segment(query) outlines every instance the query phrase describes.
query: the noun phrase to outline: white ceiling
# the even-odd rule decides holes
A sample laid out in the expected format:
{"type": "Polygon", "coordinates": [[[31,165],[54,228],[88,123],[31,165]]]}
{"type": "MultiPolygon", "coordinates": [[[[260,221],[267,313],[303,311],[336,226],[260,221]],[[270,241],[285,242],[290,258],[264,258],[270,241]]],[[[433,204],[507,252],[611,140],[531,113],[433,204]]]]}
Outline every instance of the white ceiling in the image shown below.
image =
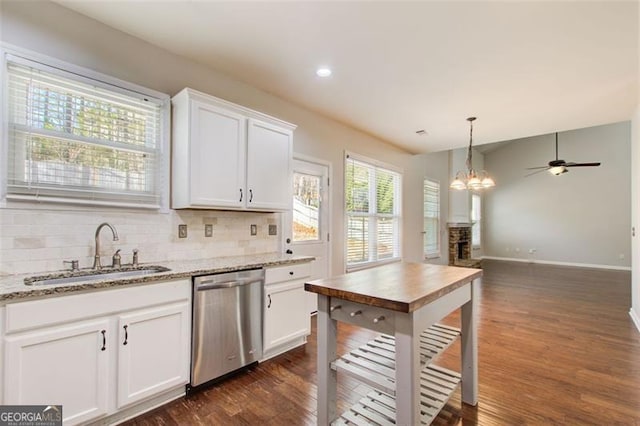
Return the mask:
{"type": "Polygon", "coordinates": [[[638,58],[638,2],[537,1],[533,2],[443,1],[439,2],[359,1],[225,1],[86,1],[58,0],[60,4],[168,50],[197,61],[275,95],[318,112],[414,152],[429,152],[463,146],[468,143],[468,116],[475,115],[474,144],[481,144],[626,120],[630,119],[637,102],[638,58]],[[315,69],[321,65],[331,66],[334,75],[325,80],[315,76],[315,69]],[[418,129],[426,129],[428,136],[415,135],[418,129]]]}

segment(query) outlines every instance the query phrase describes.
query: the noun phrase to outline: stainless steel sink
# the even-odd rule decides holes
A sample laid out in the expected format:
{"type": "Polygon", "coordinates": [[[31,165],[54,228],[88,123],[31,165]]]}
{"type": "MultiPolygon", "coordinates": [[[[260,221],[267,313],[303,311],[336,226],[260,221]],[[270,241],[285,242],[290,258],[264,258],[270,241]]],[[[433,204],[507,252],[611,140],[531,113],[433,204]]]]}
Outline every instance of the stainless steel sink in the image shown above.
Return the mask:
{"type": "Polygon", "coordinates": [[[110,280],[126,278],[140,277],[157,273],[170,271],[169,267],[155,266],[150,266],[131,268],[122,268],[115,270],[104,269],[100,270],[82,270],[75,272],[70,272],[66,274],[55,274],[40,276],[29,277],[24,279],[25,285],[43,285],[66,284],[70,284],[78,282],[110,280]]]}

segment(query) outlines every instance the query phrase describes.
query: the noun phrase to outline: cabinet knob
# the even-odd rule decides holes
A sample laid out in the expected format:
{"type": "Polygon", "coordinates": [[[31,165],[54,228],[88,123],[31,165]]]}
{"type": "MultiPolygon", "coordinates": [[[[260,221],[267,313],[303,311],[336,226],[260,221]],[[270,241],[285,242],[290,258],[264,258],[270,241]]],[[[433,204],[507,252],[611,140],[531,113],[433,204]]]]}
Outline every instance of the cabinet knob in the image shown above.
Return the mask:
{"type": "Polygon", "coordinates": [[[123,345],[127,345],[128,343],[128,325],[124,325],[123,328],[125,333],[125,337],[124,340],[123,345]]]}
{"type": "Polygon", "coordinates": [[[102,343],[101,351],[105,351],[106,349],[106,330],[101,330],[102,338],[103,342],[102,343]]]}
{"type": "Polygon", "coordinates": [[[249,201],[251,204],[253,197],[253,193],[251,189],[249,191],[249,197],[250,195],[249,201]]]}
{"type": "Polygon", "coordinates": [[[330,312],[334,312],[333,311],[341,309],[341,305],[334,305],[336,306],[331,306],[330,308],[330,312]]]}
{"type": "Polygon", "coordinates": [[[267,308],[270,308],[271,306],[272,300],[270,295],[268,295],[268,304],[267,308]]]}
{"type": "Polygon", "coordinates": [[[243,198],[243,191],[242,189],[238,190],[240,191],[240,197],[239,202],[242,202],[243,198]]]}
{"type": "Polygon", "coordinates": [[[385,316],[380,316],[378,317],[373,319],[373,323],[377,324],[378,323],[385,320],[385,316]]]}
{"type": "Polygon", "coordinates": [[[351,312],[350,315],[352,317],[354,317],[362,314],[362,311],[360,310],[356,310],[358,311],[351,312]]]}

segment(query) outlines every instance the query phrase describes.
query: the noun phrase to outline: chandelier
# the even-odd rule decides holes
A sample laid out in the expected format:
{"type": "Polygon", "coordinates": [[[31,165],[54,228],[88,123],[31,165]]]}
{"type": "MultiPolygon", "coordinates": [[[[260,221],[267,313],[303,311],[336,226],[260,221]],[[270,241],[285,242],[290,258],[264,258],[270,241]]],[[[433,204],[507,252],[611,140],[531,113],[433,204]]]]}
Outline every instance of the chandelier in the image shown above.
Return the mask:
{"type": "Polygon", "coordinates": [[[462,190],[466,189],[473,190],[479,190],[494,187],[496,182],[489,176],[487,172],[483,170],[478,173],[473,169],[472,162],[472,144],[473,122],[477,117],[470,117],[466,119],[470,124],[470,138],[466,162],[467,171],[458,171],[450,185],[450,189],[462,190]]]}

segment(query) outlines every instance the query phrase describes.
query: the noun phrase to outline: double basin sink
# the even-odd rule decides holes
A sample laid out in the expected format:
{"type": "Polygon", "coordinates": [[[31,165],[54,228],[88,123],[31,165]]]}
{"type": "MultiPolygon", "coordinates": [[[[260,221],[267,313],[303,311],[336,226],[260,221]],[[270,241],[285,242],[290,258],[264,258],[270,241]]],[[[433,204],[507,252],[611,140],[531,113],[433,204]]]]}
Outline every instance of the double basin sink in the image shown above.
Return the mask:
{"type": "Polygon", "coordinates": [[[125,267],[114,269],[108,268],[97,270],[90,269],[45,275],[28,277],[24,279],[24,284],[36,286],[43,285],[68,284],[79,282],[96,281],[129,278],[135,278],[157,273],[170,271],[170,269],[162,266],[150,265],[151,266],[125,267]]]}

